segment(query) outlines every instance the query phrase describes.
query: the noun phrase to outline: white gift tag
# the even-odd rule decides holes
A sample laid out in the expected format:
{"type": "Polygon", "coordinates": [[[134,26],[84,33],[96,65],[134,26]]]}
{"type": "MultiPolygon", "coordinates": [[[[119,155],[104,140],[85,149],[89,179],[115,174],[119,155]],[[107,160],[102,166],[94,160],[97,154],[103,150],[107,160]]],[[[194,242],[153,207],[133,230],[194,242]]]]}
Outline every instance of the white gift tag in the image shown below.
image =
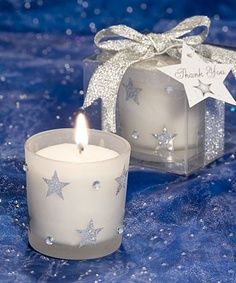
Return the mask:
{"type": "Polygon", "coordinates": [[[232,65],[228,64],[209,63],[205,62],[197,55],[193,49],[184,43],[183,45],[182,52],[181,64],[174,65],[162,67],[158,68],[159,70],[183,84],[185,89],[190,108],[205,99],[211,97],[231,104],[236,105],[236,103],[234,99],[224,84],[224,80],[232,69],[232,65]]]}

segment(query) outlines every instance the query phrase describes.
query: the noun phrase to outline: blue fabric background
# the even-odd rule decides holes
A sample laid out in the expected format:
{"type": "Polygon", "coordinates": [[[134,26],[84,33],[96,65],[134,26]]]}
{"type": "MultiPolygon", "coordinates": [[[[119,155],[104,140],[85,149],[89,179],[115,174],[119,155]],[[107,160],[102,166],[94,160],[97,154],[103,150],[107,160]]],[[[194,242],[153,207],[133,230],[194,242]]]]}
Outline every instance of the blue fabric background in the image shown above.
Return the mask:
{"type": "Polygon", "coordinates": [[[207,15],[212,18],[228,21],[236,21],[236,0],[199,0],[195,1],[183,0],[122,0],[118,1],[96,0],[38,0],[6,0],[0,2],[0,30],[23,32],[27,31],[42,32],[55,32],[59,33],[68,32],[83,34],[88,34],[93,33],[102,28],[115,24],[123,23],[140,30],[152,30],[155,25],[163,19],[172,20],[182,20],[187,17],[195,15],[207,15]]]}
{"type": "MultiPolygon", "coordinates": [[[[235,173],[236,167],[235,153],[236,145],[236,107],[228,105],[226,111],[226,153],[224,157],[188,178],[135,167],[130,168],[124,238],[121,248],[114,254],[102,259],[86,261],[71,261],[48,258],[34,251],[27,244],[27,226],[28,221],[26,199],[25,176],[22,168],[24,161],[23,144],[27,137],[42,130],[73,126],[73,120],[82,102],[82,59],[93,52],[92,37],[88,35],[103,27],[121,22],[143,30],[163,31],[172,26],[179,20],[194,14],[206,14],[212,17],[213,23],[208,42],[236,47],[235,17],[236,5],[235,0],[221,1],[189,1],[185,0],[173,1],[102,1],[23,1],[0,1],[0,176],[0,282],[87,282],[159,282],[193,283],[204,282],[221,283],[236,282],[236,177],[235,173]]],[[[97,107],[91,107],[88,112],[92,127],[99,127],[99,112],[97,107]]],[[[236,98],[235,80],[231,78],[229,87],[236,98]]]]}

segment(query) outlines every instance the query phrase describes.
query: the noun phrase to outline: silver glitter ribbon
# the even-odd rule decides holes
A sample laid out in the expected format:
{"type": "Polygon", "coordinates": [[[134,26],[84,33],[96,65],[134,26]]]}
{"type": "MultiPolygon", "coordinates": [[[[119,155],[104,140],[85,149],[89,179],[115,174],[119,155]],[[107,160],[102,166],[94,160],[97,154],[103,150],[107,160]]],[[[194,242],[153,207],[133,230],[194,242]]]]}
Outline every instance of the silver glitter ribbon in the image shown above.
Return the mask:
{"type": "Polygon", "coordinates": [[[161,34],[150,33],[148,34],[142,34],[133,29],[123,25],[112,26],[97,33],[94,40],[96,46],[103,51],[110,51],[111,57],[96,69],[90,80],[83,107],[88,107],[98,98],[102,98],[102,128],[107,131],[116,132],[116,104],[120,83],[127,69],[134,63],[149,59],[159,55],[166,54],[172,57],[181,59],[181,48],[184,42],[194,48],[197,53],[206,61],[233,65],[232,70],[236,78],[236,52],[218,47],[202,44],[208,35],[210,24],[210,19],[205,16],[196,16],[186,19],[169,31],[161,34]],[[189,34],[199,27],[203,28],[201,31],[194,35],[189,34]]]}

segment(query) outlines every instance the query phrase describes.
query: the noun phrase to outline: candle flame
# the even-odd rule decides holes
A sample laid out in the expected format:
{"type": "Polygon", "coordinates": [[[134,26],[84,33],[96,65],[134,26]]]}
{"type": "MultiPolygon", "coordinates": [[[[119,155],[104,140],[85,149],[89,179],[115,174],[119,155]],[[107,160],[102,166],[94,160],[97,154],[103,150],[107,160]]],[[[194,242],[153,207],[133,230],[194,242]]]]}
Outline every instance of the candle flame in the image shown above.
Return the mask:
{"type": "Polygon", "coordinates": [[[79,113],[76,119],[75,130],[75,141],[77,145],[84,147],[86,145],[88,145],[88,128],[86,119],[84,114],[80,113],[79,113]]]}

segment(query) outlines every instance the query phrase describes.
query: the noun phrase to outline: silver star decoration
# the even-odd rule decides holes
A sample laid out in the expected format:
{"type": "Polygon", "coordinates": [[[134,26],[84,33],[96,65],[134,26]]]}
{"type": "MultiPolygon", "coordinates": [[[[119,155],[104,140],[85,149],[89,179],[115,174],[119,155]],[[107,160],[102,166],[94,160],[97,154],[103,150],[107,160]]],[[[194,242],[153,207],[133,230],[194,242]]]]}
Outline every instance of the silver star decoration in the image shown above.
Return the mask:
{"type": "Polygon", "coordinates": [[[47,197],[54,193],[56,193],[60,198],[64,200],[63,193],[62,194],[62,189],[70,183],[62,182],[61,183],[55,170],[54,173],[51,179],[43,178],[43,179],[48,186],[47,197]]]}
{"type": "Polygon", "coordinates": [[[173,135],[169,133],[166,127],[163,127],[163,129],[161,133],[159,135],[158,133],[152,134],[155,139],[156,139],[157,143],[156,147],[155,148],[155,152],[158,152],[158,150],[163,149],[168,149],[170,151],[174,151],[174,148],[173,141],[177,135],[175,134],[173,134],[173,135]]]}
{"type": "Polygon", "coordinates": [[[97,235],[104,229],[102,228],[94,228],[94,224],[92,219],[91,219],[88,224],[86,228],[81,230],[77,230],[77,231],[80,235],[80,247],[81,247],[89,245],[96,244],[97,239],[97,235]]]}
{"type": "Polygon", "coordinates": [[[196,86],[194,87],[201,91],[203,96],[206,96],[204,95],[209,94],[214,95],[214,93],[212,93],[211,88],[210,90],[212,84],[206,84],[204,83],[200,80],[198,80],[198,86],[196,86]]]}
{"type": "Polygon", "coordinates": [[[193,48],[184,43],[182,49],[181,64],[174,65],[170,65],[158,68],[158,69],[172,78],[183,84],[190,108],[209,97],[226,102],[231,104],[236,105],[236,103],[234,99],[224,84],[224,81],[233,67],[231,64],[221,64],[213,62],[206,62],[195,52],[193,48]],[[196,86],[200,79],[201,81],[200,85],[196,87],[196,86]]]}
{"type": "Polygon", "coordinates": [[[124,88],[125,86],[126,94],[126,101],[130,100],[131,98],[138,106],[139,104],[139,100],[138,96],[142,89],[140,88],[136,88],[133,83],[131,79],[129,78],[128,82],[127,84],[123,84],[124,88]]]}
{"type": "Polygon", "coordinates": [[[128,170],[125,169],[125,165],[123,169],[123,170],[120,176],[116,178],[115,179],[118,184],[118,188],[117,189],[116,194],[117,196],[119,192],[126,187],[127,184],[128,170]]]}

